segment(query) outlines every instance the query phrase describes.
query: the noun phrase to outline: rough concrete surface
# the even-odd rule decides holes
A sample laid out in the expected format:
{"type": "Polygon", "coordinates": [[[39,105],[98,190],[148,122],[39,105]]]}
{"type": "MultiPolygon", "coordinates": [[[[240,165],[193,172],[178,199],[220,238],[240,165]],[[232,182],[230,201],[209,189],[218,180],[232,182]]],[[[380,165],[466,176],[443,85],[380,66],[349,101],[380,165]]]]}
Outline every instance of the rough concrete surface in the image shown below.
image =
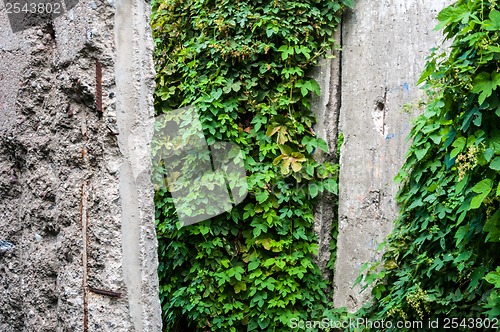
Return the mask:
{"type": "MultiPolygon", "coordinates": [[[[321,87],[321,93],[319,97],[313,96],[311,107],[315,114],[317,122],[314,128],[316,134],[327,142],[328,146],[328,153],[324,153],[318,149],[315,153],[315,159],[319,162],[327,162],[338,163],[337,150],[338,126],[340,107],[340,50],[335,50],[327,58],[322,60],[318,67],[312,73],[312,75],[321,87]]],[[[321,196],[314,214],[315,219],[314,230],[318,238],[318,248],[317,263],[325,280],[333,282],[333,277],[331,269],[327,266],[331,258],[332,232],[333,222],[337,217],[335,213],[336,204],[334,195],[325,191],[321,196]]],[[[339,46],[341,42],[340,28],[335,34],[335,38],[339,46]]],[[[328,288],[327,293],[330,297],[332,290],[328,288]]]]}
{"type": "Polygon", "coordinates": [[[393,180],[403,162],[408,146],[406,139],[411,128],[411,121],[420,111],[414,107],[411,114],[403,112],[403,104],[418,100],[423,95],[415,85],[431,48],[439,44],[442,38],[441,33],[432,31],[436,24],[435,16],[450,1],[416,0],[383,0],[379,1],[357,0],[354,9],[346,13],[342,26],[341,92],[340,130],[345,138],[340,157],[339,229],[337,257],[334,280],[334,303],[336,307],[346,306],[351,310],[357,310],[369,297],[369,289],[360,294],[360,286],[352,288],[363,264],[377,260],[381,254],[375,250],[389,233],[398,210],[394,200],[398,187],[393,180]]]}
{"type": "Polygon", "coordinates": [[[90,1],[80,2],[68,12],[44,24],[13,34],[4,10],[0,12],[0,239],[14,243],[15,249],[0,254],[0,331],[160,331],[161,317],[158,293],[156,243],[150,170],[149,142],[152,135],[154,74],[151,54],[152,42],[148,25],[149,5],[143,1],[90,1]],[[98,80],[102,82],[102,99],[100,95],[98,80]]]}

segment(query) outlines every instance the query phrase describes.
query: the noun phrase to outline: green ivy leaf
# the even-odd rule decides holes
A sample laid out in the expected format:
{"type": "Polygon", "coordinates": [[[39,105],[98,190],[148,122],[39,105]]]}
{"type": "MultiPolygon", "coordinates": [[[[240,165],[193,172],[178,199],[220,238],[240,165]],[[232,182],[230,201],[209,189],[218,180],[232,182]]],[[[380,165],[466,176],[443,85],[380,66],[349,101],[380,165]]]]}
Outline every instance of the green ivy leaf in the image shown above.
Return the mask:
{"type": "Polygon", "coordinates": [[[489,193],[492,187],[493,181],[490,179],[484,179],[475,185],[472,189],[473,192],[478,193],[489,193]]]}
{"type": "Polygon", "coordinates": [[[497,157],[491,162],[489,167],[494,170],[500,171],[500,157],[497,157]]]}
{"type": "Polygon", "coordinates": [[[259,319],[258,323],[260,328],[263,330],[267,328],[269,326],[270,322],[270,318],[269,317],[265,317],[261,319],[259,319]]]}
{"type": "Polygon", "coordinates": [[[483,230],[488,233],[487,240],[487,241],[494,242],[500,242],[500,210],[497,210],[487,221],[484,226],[483,230]]]}
{"type": "Polygon", "coordinates": [[[256,197],[257,201],[260,203],[262,203],[266,201],[269,197],[269,192],[265,190],[262,190],[256,197]]]}
{"type": "Polygon", "coordinates": [[[494,150],[493,148],[489,148],[484,151],[484,157],[488,163],[491,159],[494,155],[494,150]]]}
{"type": "Polygon", "coordinates": [[[328,153],[329,151],[328,145],[327,145],[326,141],[322,140],[324,139],[319,138],[318,141],[318,146],[323,152],[328,153]]]}
{"type": "Polygon", "coordinates": [[[242,291],[246,291],[247,287],[245,282],[241,281],[239,281],[235,283],[234,288],[236,294],[240,293],[242,291]]]}
{"type": "Polygon", "coordinates": [[[308,47],[304,46],[295,46],[295,53],[298,54],[302,53],[306,58],[306,59],[310,59],[310,55],[311,51],[308,47]]]}
{"type": "Polygon", "coordinates": [[[309,186],[309,193],[311,197],[311,198],[315,198],[318,195],[319,191],[318,185],[315,183],[310,183],[309,186]]]}
{"type": "Polygon", "coordinates": [[[466,250],[468,251],[463,252],[453,260],[455,264],[468,260],[472,255],[473,254],[472,251],[466,250]]]}
{"type": "Polygon", "coordinates": [[[466,144],[466,138],[464,137],[459,137],[454,141],[452,145],[454,148],[450,154],[450,159],[451,159],[455,158],[458,154],[462,152],[466,144]]]}
{"type": "Polygon", "coordinates": [[[464,239],[467,235],[469,232],[470,226],[468,225],[464,226],[459,227],[455,235],[456,242],[456,246],[459,247],[460,247],[464,239]]]}
{"type": "Polygon", "coordinates": [[[259,268],[260,262],[260,260],[257,260],[249,262],[248,266],[248,270],[249,272],[255,270],[258,266],[259,268]]]}
{"type": "Polygon", "coordinates": [[[294,54],[294,49],[292,46],[284,45],[277,50],[280,52],[281,52],[281,56],[282,60],[284,60],[288,59],[289,56],[294,54]]]}
{"type": "Polygon", "coordinates": [[[488,194],[486,193],[484,194],[480,194],[476,196],[473,197],[471,202],[470,203],[470,207],[471,209],[475,209],[479,208],[488,194]]]}
{"type": "Polygon", "coordinates": [[[471,275],[471,280],[469,285],[468,290],[471,291],[478,285],[480,280],[483,278],[486,271],[487,270],[483,267],[477,267],[471,275]]]}
{"type": "Polygon", "coordinates": [[[253,235],[254,237],[258,237],[263,233],[267,232],[268,227],[264,224],[259,223],[255,225],[253,231],[253,235]]]}
{"type": "Polygon", "coordinates": [[[417,158],[417,160],[422,160],[425,156],[429,150],[431,146],[429,143],[426,143],[423,148],[418,148],[415,150],[415,154],[417,158]]]}
{"type": "Polygon", "coordinates": [[[473,82],[473,87],[471,91],[475,93],[480,93],[479,100],[480,106],[485,101],[500,84],[500,73],[495,72],[491,74],[486,72],[482,72],[476,76],[473,82]]]}
{"type": "Polygon", "coordinates": [[[495,285],[496,288],[500,288],[500,267],[498,267],[497,266],[496,271],[488,273],[485,277],[484,279],[488,282],[494,285],[495,285]]]}
{"type": "Polygon", "coordinates": [[[221,88],[217,88],[219,89],[213,90],[211,95],[214,99],[218,100],[222,95],[223,91],[221,88]]]}
{"type": "Polygon", "coordinates": [[[472,191],[479,194],[472,198],[472,200],[470,206],[471,209],[475,209],[479,208],[484,200],[488,195],[492,189],[492,185],[493,183],[491,179],[485,179],[480,182],[473,187],[472,191]]]}
{"type": "Polygon", "coordinates": [[[381,284],[379,284],[375,286],[372,291],[372,295],[377,299],[380,299],[382,296],[382,292],[386,290],[386,289],[385,285],[381,284]]]}
{"type": "Polygon", "coordinates": [[[354,6],[354,0],[342,0],[342,3],[348,7],[351,8],[355,7],[354,6]]]}
{"type": "Polygon", "coordinates": [[[337,181],[334,180],[336,179],[326,179],[324,183],[324,188],[329,192],[334,194],[338,194],[338,185],[337,181]]]}
{"type": "Polygon", "coordinates": [[[393,260],[389,260],[391,261],[387,261],[384,263],[384,267],[389,270],[394,269],[398,267],[397,263],[393,260]]]}
{"type": "Polygon", "coordinates": [[[500,12],[497,10],[495,9],[491,11],[489,15],[490,20],[486,20],[484,23],[486,30],[493,31],[500,31],[500,12]]]}
{"type": "Polygon", "coordinates": [[[322,95],[321,94],[321,90],[320,86],[317,82],[316,80],[312,79],[308,82],[310,82],[311,91],[313,92],[318,96],[322,95]]]}

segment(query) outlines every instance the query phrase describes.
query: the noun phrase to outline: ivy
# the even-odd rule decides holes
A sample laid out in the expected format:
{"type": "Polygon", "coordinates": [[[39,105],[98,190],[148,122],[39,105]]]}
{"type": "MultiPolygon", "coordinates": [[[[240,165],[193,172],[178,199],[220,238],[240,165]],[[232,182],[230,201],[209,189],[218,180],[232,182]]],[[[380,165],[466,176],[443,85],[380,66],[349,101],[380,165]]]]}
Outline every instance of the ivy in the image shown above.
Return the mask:
{"type": "Polygon", "coordinates": [[[412,143],[405,163],[397,177],[402,184],[397,198],[401,208],[400,215],[388,240],[382,262],[368,270],[365,282],[372,284],[374,301],[371,306],[363,309],[364,315],[373,319],[397,320],[431,320],[447,318],[459,318],[498,317],[500,313],[500,246],[500,183],[499,161],[500,151],[500,49],[499,45],[500,17],[499,6],[496,1],[460,0],[442,11],[438,17],[446,38],[452,42],[447,52],[434,48],[420,79],[429,97],[425,113],[416,119],[411,134],[412,143]]]}
{"type": "MultiPolygon", "coordinates": [[[[155,0],[153,4],[152,25],[155,44],[155,62],[157,77],[155,108],[158,115],[192,104],[198,111],[208,145],[218,141],[228,141],[240,146],[246,170],[249,194],[244,201],[229,212],[199,223],[184,227],[178,222],[170,193],[160,187],[155,193],[157,230],[159,242],[159,260],[160,293],[165,331],[277,331],[288,330],[291,318],[306,320],[320,319],[328,305],[325,292],[328,283],[323,279],[313,257],[317,254],[317,240],[313,228],[313,213],[315,204],[324,191],[337,192],[337,165],[329,163],[318,164],[313,157],[316,150],[328,151],[327,143],[317,137],[313,128],[315,120],[310,108],[311,95],[320,93],[320,87],[308,73],[334,44],[333,34],[343,9],[353,3],[347,0],[257,1],[155,0]]],[[[162,169],[156,169],[154,177],[163,176],[162,169]]]]}

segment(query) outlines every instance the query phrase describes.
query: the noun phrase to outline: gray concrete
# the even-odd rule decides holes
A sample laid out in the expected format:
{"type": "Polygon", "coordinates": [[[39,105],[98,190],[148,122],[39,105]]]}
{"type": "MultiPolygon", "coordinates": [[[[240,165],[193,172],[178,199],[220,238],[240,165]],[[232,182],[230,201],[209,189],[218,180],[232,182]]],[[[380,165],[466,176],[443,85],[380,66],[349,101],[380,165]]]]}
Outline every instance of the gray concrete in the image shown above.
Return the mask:
{"type": "Polygon", "coordinates": [[[153,44],[149,23],[150,7],[148,2],[137,0],[126,0],[117,2],[115,34],[116,48],[116,59],[115,74],[117,81],[117,122],[119,146],[124,158],[119,177],[122,208],[121,220],[122,226],[122,242],[123,254],[122,259],[125,279],[129,292],[129,307],[136,331],[160,331],[160,323],[161,311],[159,303],[158,278],[157,272],[158,262],[154,214],[153,191],[151,180],[151,149],[150,144],[153,133],[153,94],[155,87],[153,58],[152,60],[153,44]]]}
{"type": "Polygon", "coordinates": [[[81,1],[70,11],[45,24],[13,34],[4,11],[0,15],[0,239],[14,243],[15,249],[0,252],[0,331],[161,331],[161,314],[158,293],[156,242],[154,223],[153,188],[150,182],[150,153],[149,142],[152,135],[154,76],[152,58],[152,42],[148,23],[150,4],[140,0],[119,1],[94,1],[81,1]],[[102,66],[102,115],[96,108],[96,61],[102,66]]]}
{"type": "Polygon", "coordinates": [[[364,263],[376,261],[380,256],[376,249],[390,231],[392,222],[397,216],[395,197],[398,188],[393,180],[403,162],[408,145],[404,142],[411,128],[410,120],[420,112],[415,107],[410,114],[403,112],[403,105],[419,99],[422,94],[415,85],[431,48],[441,42],[441,32],[431,32],[437,23],[434,18],[448,1],[418,0],[383,0],[379,1],[357,0],[353,10],[346,13],[342,28],[341,95],[340,130],[344,135],[345,141],[341,151],[339,226],[338,249],[334,280],[334,303],[336,307],[346,306],[351,310],[357,310],[369,297],[369,290],[360,294],[360,286],[352,288],[360,269],[364,263]]]}
{"type": "MultiPolygon", "coordinates": [[[[336,50],[331,53],[327,59],[323,59],[319,65],[312,73],[313,76],[321,87],[321,94],[319,97],[313,96],[312,100],[311,107],[315,114],[317,121],[314,130],[318,136],[326,141],[329,149],[328,153],[324,153],[319,149],[316,150],[314,158],[319,162],[327,162],[338,163],[337,149],[338,125],[340,110],[340,95],[341,91],[340,82],[340,51],[336,50]]],[[[315,219],[314,230],[318,238],[318,253],[316,261],[322,273],[324,279],[333,282],[333,275],[331,269],[327,267],[331,257],[332,229],[334,226],[334,221],[337,217],[335,213],[335,196],[325,191],[321,196],[314,214],[315,219]]],[[[339,46],[341,42],[340,28],[334,35],[339,46]]],[[[327,294],[330,298],[332,289],[328,289],[327,294]]]]}

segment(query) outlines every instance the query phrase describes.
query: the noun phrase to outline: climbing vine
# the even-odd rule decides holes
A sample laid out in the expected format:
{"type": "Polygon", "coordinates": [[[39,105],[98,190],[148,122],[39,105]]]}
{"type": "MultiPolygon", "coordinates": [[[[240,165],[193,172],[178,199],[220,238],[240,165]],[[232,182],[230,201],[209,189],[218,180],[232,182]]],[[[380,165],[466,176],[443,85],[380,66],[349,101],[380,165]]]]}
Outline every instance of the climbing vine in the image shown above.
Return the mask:
{"type": "Polygon", "coordinates": [[[372,283],[374,302],[365,312],[371,318],[398,321],[432,320],[456,317],[461,330],[482,329],[480,318],[498,318],[500,314],[500,126],[500,47],[499,43],[500,13],[497,1],[460,0],[439,13],[439,28],[444,29],[445,38],[451,41],[451,46],[445,51],[434,49],[420,80],[428,94],[428,103],[424,114],[417,119],[411,133],[412,143],[406,161],[397,178],[403,184],[398,196],[401,213],[387,242],[382,266],[370,266],[365,282],[372,283]]]}
{"type": "MultiPolygon", "coordinates": [[[[157,0],[153,2],[152,27],[156,45],[155,52],[157,87],[155,98],[156,114],[163,114],[184,106],[192,105],[197,108],[208,145],[218,141],[230,141],[240,146],[246,170],[249,194],[244,201],[229,212],[200,223],[184,227],[178,222],[171,195],[166,189],[158,188],[155,194],[157,227],[159,242],[159,260],[160,293],[165,331],[250,331],[255,330],[286,331],[292,318],[309,320],[320,317],[327,306],[325,290],[328,281],[324,281],[313,257],[317,252],[317,240],[313,230],[313,210],[318,197],[325,191],[337,193],[337,166],[329,162],[319,164],[312,158],[316,151],[328,152],[327,144],[316,136],[314,129],[315,120],[311,110],[311,94],[320,94],[318,83],[307,74],[334,45],[333,33],[344,7],[352,5],[351,0],[251,1],[157,0]]],[[[162,176],[161,170],[156,170],[154,177],[162,176]]]]}

